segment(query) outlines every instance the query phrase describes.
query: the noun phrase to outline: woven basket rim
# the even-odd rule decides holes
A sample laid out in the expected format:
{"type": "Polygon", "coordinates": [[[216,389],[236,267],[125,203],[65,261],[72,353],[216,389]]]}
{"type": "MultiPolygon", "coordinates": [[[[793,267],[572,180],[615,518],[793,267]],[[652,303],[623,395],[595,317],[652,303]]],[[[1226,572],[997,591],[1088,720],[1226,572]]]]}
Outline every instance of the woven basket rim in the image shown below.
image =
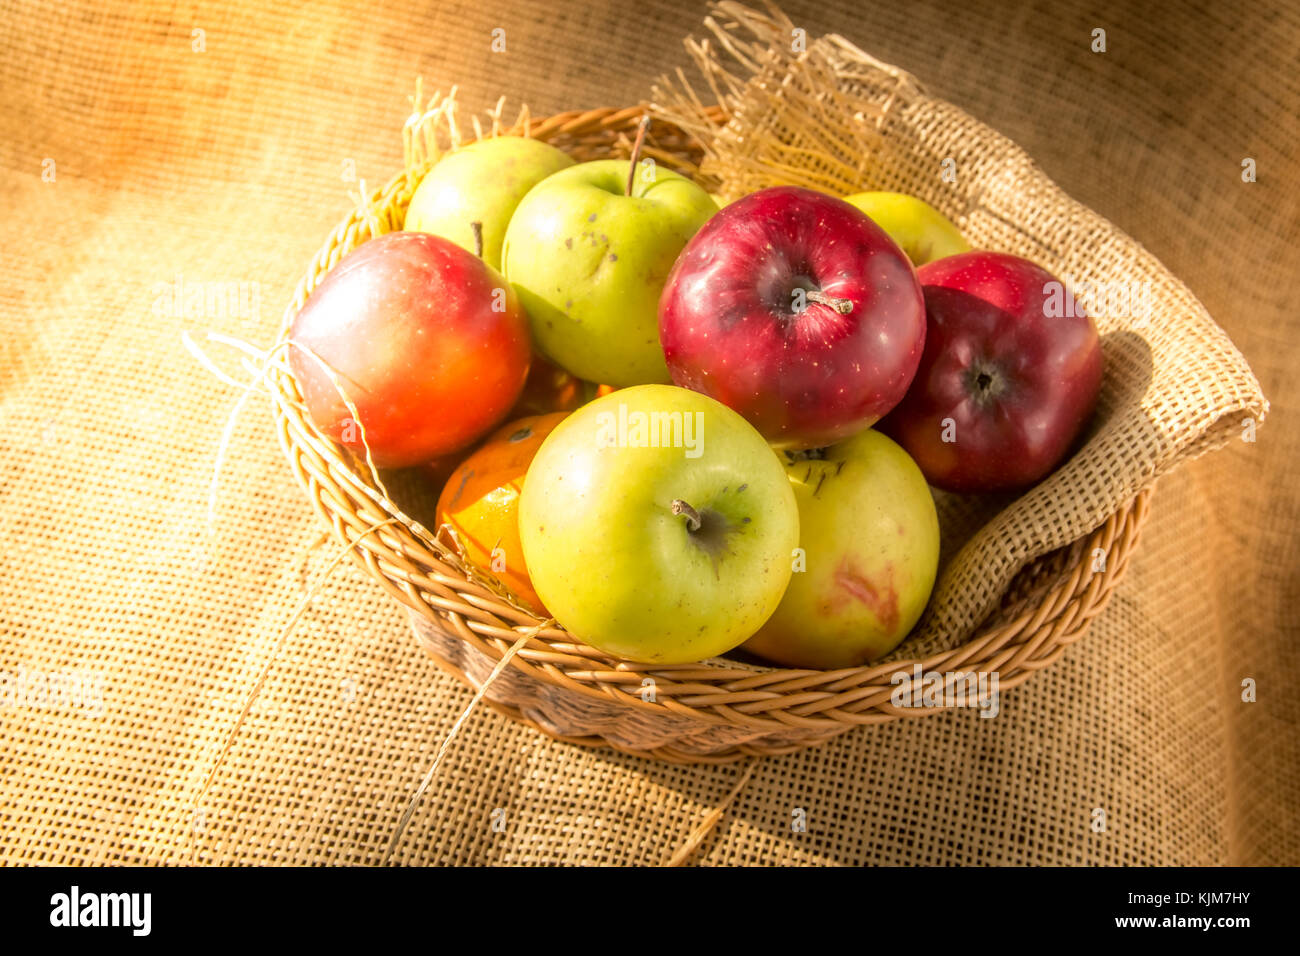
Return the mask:
{"type": "MultiPolygon", "coordinates": [[[[1069,559],[1050,584],[1010,619],[982,628],[958,647],[922,658],[911,657],[832,671],[801,670],[719,659],[688,665],[641,664],[623,661],[579,643],[559,626],[546,627],[530,639],[509,664],[539,681],[652,713],[772,731],[800,728],[818,736],[855,726],[929,715],[948,707],[898,708],[891,703],[895,674],[914,670],[998,672],[1000,688],[1011,688],[1056,661],[1104,606],[1126,570],[1148,512],[1152,488],[1147,487],[1068,549],[1069,559]],[[656,700],[644,701],[638,692],[645,676],[656,680],[656,700]],[[1091,556],[1096,548],[1105,549],[1106,562],[1094,571],[1091,556]]],[[[305,414],[296,382],[284,362],[271,365],[273,415],[281,446],[309,500],[341,544],[354,544],[351,557],[409,611],[451,632],[494,661],[539,620],[441,559],[408,522],[392,523],[356,540],[362,533],[393,516],[362,468],[354,467],[350,453],[317,431],[305,414]]],[[[314,257],[285,313],[276,345],[284,343],[296,312],[322,278],[346,253],[372,235],[368,218],[360,206],[335,227],[314,257]]],[[[645,105],[566,111],[531,123],[526,134],[539,139],[629,129],[645,114],[645,105]]],[[[365,198],[370,206],[388,210],[406,206],[415,185],[405,170],[365,198]]],[[[632,752],[667,760],[706,759],[667,748],[632,752]]],[[[716,759],[800,749],[739,747],[716,759]]],[[[508,704],[492,703],[513,717],[537,725],[508,704]]],[[[438,663],[468,683],[464,672],[440,659],[438,663]]],[[[578,744],[601,741],[564,737],[578,744]]],[[[526,132],[515,127],[501,135],[526,132]]]]}

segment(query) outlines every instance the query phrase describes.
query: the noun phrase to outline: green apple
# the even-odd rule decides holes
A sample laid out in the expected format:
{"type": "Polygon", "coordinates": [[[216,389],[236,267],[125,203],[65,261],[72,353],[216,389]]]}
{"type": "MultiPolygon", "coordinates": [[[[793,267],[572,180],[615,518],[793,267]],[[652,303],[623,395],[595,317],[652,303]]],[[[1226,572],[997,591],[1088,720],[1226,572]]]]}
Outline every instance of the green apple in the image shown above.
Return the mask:
{"type": "Polygon", "coordinates": [[[939,527],[935,504],[920,469],[900,446],[875,430],[867,430],[819,452],[823,457],[808,457],[809,453],[786,453],[787,471],[798,503],[802,554],[779,608],[744,648],[777,663],[798,668],[832,669],[867,664],[894,649],[911,630],[925,608],[935,581],[939,554],[939,527]]]}
{"type": "Polygon", "coordinates": [[[553,173],[573,165],[575,161],[564,152],[541,141],[518,136],[499,136],[471,143],[453,152],[437,163],[422,179],[411,200],[404,224],[406,230],[424,232],[444,237],[471,252],[477,251],[471,223],[481,221],[483,232],[483,260],[494,269],[501,271],[501,251],[508,223],[520,201],[532,187],[553,173]]]}
{"type": "Polygon", "coordinates": [[[629,161],[605,160],[581,164],[554,174],[527,193],[507,227],[502,270],[517,291],[531,319],[535,342],[546,356],[580,378],[619,387],[671,381],[658,338],[658,301],[670,270],[685,244],[717,210],[717,205],[701,187],[668,169],[639,167],[631,195],[626,195],[629,161]]]}
{"type": "Polygon", "coordinates": [[[613,392],[571,413],[543,442],[526,474],[518,510],[521,545],[533,587],[551,613],[575,637],[607,653],[633,661],[673,664],[699,661],[731,650],[753,634],[775,609],[789,580],[799,533],[795,495],[780,458],[740,415],[705,395],[673,386],[650,384],[613,392]]]}
{"type": "Polygon", "coordinates": [[[955,225],[932,206],[917,197],[895,192],[864,192],[845,197],[845,201],[860,209],[889,234],[908,256],[915,268],[937,259],[965,252],[971,248],[955,225]]]}

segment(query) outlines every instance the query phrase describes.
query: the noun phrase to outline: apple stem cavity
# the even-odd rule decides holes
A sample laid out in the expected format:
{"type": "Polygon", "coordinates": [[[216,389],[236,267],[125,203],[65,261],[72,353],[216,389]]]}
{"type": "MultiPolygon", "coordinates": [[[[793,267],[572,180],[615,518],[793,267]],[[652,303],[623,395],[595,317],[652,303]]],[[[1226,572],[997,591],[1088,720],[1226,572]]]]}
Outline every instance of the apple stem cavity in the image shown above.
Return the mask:
{"type": "Polygon", "coordinates": [[[693,533],[699,531],[702,523],[699,513],[688,503],[681,499],[674,499],[671,504],[671,510],[674,515],[685,516],[686,521],[687,531],[693,533]]]}
{"type": "Polygon", "coordinates": [[[818,290],[808,290],[805,294],[806,300],[828,306],[841,315],[851,314],[855,304],[849,299],[830,296],[818,290]]]}
{"type": "Polygon", "coordinates": [[[970,368],[967,374],[968,387],[976,403],[981,407],[985,407],[1000,396],[1006,385],[1005,377],[996,367],[982,362],[976,362],[970,368]]]}
{"type": "Polygon", "coordinates": [[[484,250],[483,225],[481,221],[474,220],[469,224],[473,233],[475,245],[475,255],[482,260],[484,250]]]}
{"type": "Polygon", "coordinates": [[[636,170],[649,125],[652,118],[647,114],[643,117],[638,126],[637,132],[630,158],[628,177],[625,190],[625,196],[632,197],[636,170]]]}

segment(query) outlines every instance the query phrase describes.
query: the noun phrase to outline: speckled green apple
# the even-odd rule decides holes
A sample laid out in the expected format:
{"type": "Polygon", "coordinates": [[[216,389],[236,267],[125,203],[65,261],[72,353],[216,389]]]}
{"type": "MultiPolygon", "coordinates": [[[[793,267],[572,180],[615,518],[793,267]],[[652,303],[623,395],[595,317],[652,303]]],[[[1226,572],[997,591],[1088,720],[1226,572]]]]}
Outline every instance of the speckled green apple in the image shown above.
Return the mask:
{"type": "Polygon", "coordinates": [[[798,509],[782,460],[740,415],[702,394],[669,385],[644,385],[614,392],[575,411],[548,436],[528,469],[519,503],[520,540],[533,587],[552,614],[576,638],[614,656],[634,661],[673,664],[699,661],[729,651],[757,631],[779,603],[791,575],[791,558],[799,538],[798,509]]]}
{"type": "Polygon", "coordinates": [[[860,193],[845,197],[845,201],[859,208],[888,233],[907,255],[913,265],[917,267],[934,260],[967,251],[971,248],[955,225],[934,207],[917,197],[901,193],[876,191],[860,193]]]}
{"type": "Polygon", "coordinates": [[[535,185],[552,174],[574,164],[574,160],[561,150],[541,141],[517,136],[500,136],[471,143],[445,157],[424,176],[412,198],[405,221],[405,229],[443,236],[470,252],[477,251],[471,223],[483,223],[483,260],[494,269],[501,271],[501,251],[508,224],[518,204],[535,185]]]}
{"type": "Polygon", "coordinates": [[[619,387],[671,381],[658,339],[658,301],[668,274],[685,244],[717,210],[717,204],[700,186],[667,169],[639,166],[631,195],[625,194],[629,168],[628,161],[604,160],[581,164],[554,174],[534,187],[519,204],[506,232],[502,267],[531,317],[534,338],[542,353],[578,377],[619,387]]]}
{"type": "Polygon", "coordinates": [[[829,669],[867,664],[894,649],[911,630],[925,608],[935,581],[939,553],[939,526],[934,502],[920,469],[900,446],[880,433],[870,429],[816,453],[787,453],[787,471],[798,505],[804,566],[797,565],[779,607],[744,649],[789,667],[829,669]]]}

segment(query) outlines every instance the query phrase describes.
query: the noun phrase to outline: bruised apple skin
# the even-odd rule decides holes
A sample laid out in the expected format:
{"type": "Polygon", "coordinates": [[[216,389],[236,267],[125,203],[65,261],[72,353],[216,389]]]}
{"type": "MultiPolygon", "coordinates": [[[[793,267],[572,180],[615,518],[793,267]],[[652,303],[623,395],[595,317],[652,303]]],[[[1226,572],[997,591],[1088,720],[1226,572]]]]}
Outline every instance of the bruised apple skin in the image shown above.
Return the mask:
{"type": "Polygon", "coordinates": [[[526,314],[503,278],[480,259],[446,239],[422,233],[396,231],[366,242],[344,258],[312,293],[291,324],[289,362],[313,423],[325,434],[363,457],[368,446],[376,466],[396,468],[420,464],[458,451],[473,443],[506,416],[522,391],[532,354],[526,314]],[[355,407],[360,427],[354,422],[348,401],[355,407]]]}
{"type": "Polygon", "coordinates": [[[1032,261],[999,252],[974,251],[931,262],[917,271],[925,294],[928,328],[924,354],[915,381],[904,399],[879,427],[910,452],[931,485],[950,492],[973,493],[1020,490],[1037,482],[1055,468],[1069,452],[1092,414],[1100,391],[1103,369],[1102,349],[1096,324],[1077,307],[1060,311],[1049,304],[1062,301],[1060,281],[1032,261]]]}
{"type": "Polygon", "coordinates": [[[743,648],[786,667],[831,669],[864,665],[892,651],[909,634],[929,600],[938,568],[940,534],[936,507],[921,471],[900,446],[875,430],[867,430],[833,446],[810,453],[786,453],[786,470],[798,504],[801,554],[797,554],[790,583],[776,611],[743,648]]]}
{"type": "Polygon", "coordinates": [[[753,192],[722,209],[692,238],[676,262],[659,303],[659,336],[674,384],[704,393],[741,413],[773,446],[798,449],[825,446],[872,425],[902,398],[920,362],[926,331],[923,298],[910,260],[885,231],[844,200],[803,188],[783,186],[753,192]]]}

